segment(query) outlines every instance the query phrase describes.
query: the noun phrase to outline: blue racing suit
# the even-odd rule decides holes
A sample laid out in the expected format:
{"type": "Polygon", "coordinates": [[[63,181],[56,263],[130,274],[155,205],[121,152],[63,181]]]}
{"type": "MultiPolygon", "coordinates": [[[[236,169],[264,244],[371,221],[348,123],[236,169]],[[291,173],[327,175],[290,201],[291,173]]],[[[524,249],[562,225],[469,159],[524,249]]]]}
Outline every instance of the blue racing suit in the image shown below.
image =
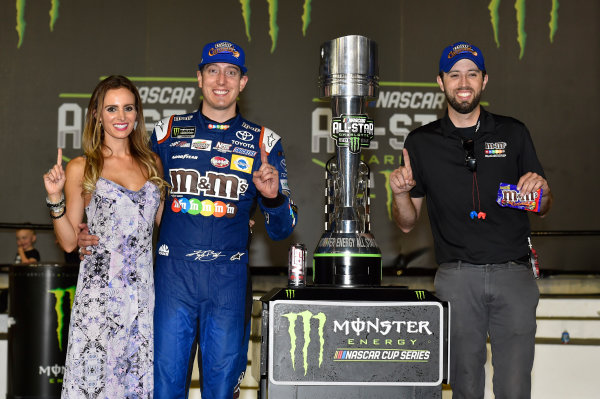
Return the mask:
{"type": "Polygon", "coordinates": [[[239,394],[239,384],[246,368],[249,333],[248,290],[248,266],[249,222],[257,203],[264,216],[268,235],[274,240],[282,240],[291,234],[297,219],[297,210],[290,198],[285,159],[280,137],[271,130],[243,119],[240,114],[225,123],[215,123],[197,111],[189,114],[177,115],[158,121],[151,138],[152,147],[162,160],[165,179],[171,186],[161,223],[155,271],[156,304],[155,311],[155,397],[163,399],[187,397],[193,360],[198,346],[201,390],[203,399],[232,398],[239,394]],[[260,146],[267,150],[269,163],[279,171],[279,193],[276,199],[263,198],[252,181],[252,173],[261,166],[260,146]]]}

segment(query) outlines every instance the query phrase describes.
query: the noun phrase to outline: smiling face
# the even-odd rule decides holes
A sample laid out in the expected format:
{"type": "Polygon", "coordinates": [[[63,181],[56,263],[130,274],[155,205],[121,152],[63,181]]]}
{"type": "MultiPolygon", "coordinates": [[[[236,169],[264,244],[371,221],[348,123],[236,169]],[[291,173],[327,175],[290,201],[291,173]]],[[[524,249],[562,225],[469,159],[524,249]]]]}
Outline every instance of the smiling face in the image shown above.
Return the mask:
{"type": "Polygon", "coordinates": [[[36,236],[33,230],[27,229],[16,230],[16,238],[17,246],[22,247],[25,251],[33,249],[33,245],[36,240],[36,236]]]}
{"type": "Polygon", "coordinates": [[[105,134],[105,140],[110,138],[119,139],[123,139],[127,138],[134,128],[137,115],[137,111],[135,105],[135,95],[128,89],[122,87],[115,89],[111,89],[107,91],[104,97],[100,118],[105,134]]]}
{"type": "Polygon", "coordinates": [[[442,91],[444,92],[449,105],[453,110],[461,114],[468,114],[474,111],[479,105],[481,95],[487,83],[488,76],[483,74],[483,72],[478,68],[474,62],[468,59],[462,59],[457,61],[448,73],[443,73],[443,78],[438,76],[437,81],[442,91]]]}
{"type": "Polygon", "coordinates": [[[203,94],[202,113],[208,117],[218,122],[222,122],[235,116],[236,102],[238,95],[245,88],[248,78],[247,76],[241,74],[240,70],[237,66],[226,63],[216,63],[206,65],[197,74],[198,82],[203,94]]]}

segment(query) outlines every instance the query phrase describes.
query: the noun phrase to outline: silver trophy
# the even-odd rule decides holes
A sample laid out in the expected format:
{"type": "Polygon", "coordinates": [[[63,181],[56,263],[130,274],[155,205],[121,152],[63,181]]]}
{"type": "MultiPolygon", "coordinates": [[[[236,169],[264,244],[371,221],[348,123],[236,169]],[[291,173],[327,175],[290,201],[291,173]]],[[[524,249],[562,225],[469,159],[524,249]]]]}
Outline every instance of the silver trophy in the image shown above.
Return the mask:
{"type": "Polygon", "coordinates": [[[332,115],[331,136],[336,145],[336,155],[327,162],[326,169],[325,230],[314,252],[313,281],[315,285],[352,286],[380,286],[382,273],[381,252],[370,232],[369,209],[369,167],[360,158],[361,149],[369,146],[374,134],[374,123],[366,113],[368,101],[377,96],[378,82],[377,44],[363,36],[351,35],[328,41],[321,46],[319,84],[320,98],[331,98],[332,115]]]}

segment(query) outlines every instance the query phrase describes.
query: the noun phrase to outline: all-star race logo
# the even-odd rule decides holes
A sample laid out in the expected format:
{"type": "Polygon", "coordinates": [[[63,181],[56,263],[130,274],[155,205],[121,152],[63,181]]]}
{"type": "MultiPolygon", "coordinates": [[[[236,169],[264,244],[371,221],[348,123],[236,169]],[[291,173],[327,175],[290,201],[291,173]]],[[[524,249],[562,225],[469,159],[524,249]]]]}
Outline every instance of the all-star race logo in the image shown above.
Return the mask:
{"type": "Polygon", "coordinates": [[[374,133],[374,125],[373,120],[367,118],[367,115],[341,115],[340,117],[332,119],[332,132],[331,136],[338,147],[349,147],[351,153],[356,153],[360,152],[361,147],[369,147],[369,144],[373,137],[374,133]]]}
{"type": "Polygon", "coordinates": [[[335,151],[336,146],[349,146],[351,151],[355,150],[360,151],[362,160],[370,167],[370,187],[373,209],[386,209],[388,218],[392,220],[391,210],[392,194],[389,185],[389,177],[392,171],[400,166],[405,139],[411,130],[434,121],[443,115],[446,104],[444,95],[436,83],[388,82],[381,82],[377,99],[368,105],[369,120],[365,115],[360,116],[343,115],[334,119],[328,101],[322,102],[318,99],[319,106],[312,111],[311,152],[318,155],[312,161],[322,167],[335,151]],[[351,137],[358,134],[358,138],[351,137]]]}

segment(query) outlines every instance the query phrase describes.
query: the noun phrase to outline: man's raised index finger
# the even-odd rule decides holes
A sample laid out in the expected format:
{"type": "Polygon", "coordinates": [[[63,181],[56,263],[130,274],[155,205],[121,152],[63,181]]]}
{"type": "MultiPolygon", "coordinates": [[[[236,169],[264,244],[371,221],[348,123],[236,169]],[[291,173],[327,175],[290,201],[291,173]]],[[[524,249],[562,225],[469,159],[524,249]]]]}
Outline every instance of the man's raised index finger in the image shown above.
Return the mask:
{"type": "Polygon", "coordinates": [[[404,166],[409,169],[411,169],[410,160],[409,154],[407,149],[405,147],[403,150],[403,154],[404,166]]]}
{"type": "Polygon", "coordinates": [[[268,155],[265,149],[265,145],[263,143],[260,147],[261,151],[261,162],[264,164],[268,164],[268,155]]]}
{"type": "Polygon", "coordinates": [[[62,165],[62,148],[58,148],[57,163],[57,165],[62,165]]]}

